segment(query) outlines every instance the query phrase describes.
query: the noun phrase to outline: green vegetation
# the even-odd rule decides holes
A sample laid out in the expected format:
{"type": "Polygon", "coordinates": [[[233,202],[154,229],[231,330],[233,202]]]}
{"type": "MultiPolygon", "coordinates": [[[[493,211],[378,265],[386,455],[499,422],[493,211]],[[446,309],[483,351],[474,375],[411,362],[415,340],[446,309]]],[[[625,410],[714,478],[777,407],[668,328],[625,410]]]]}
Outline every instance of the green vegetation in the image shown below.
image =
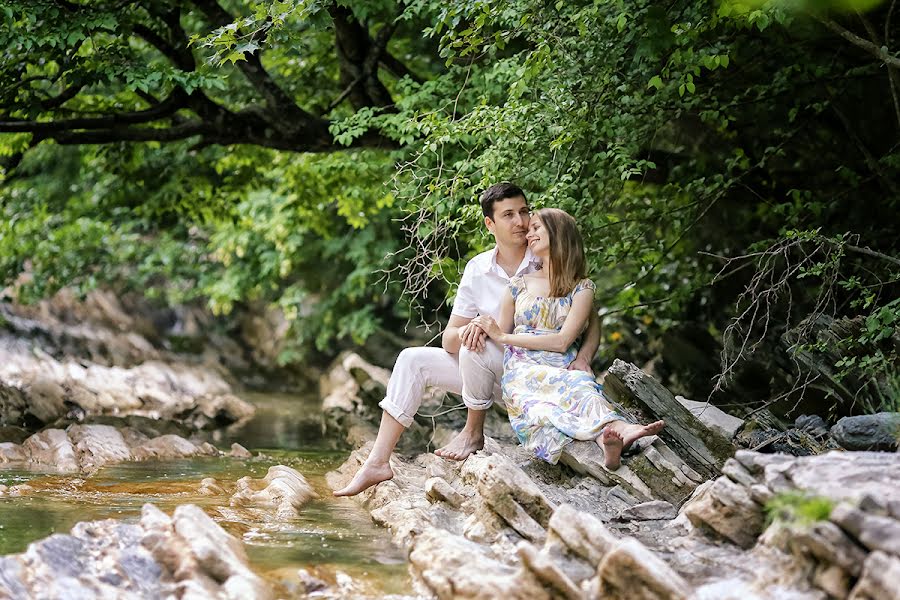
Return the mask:
{"type": "Polygon", "coordinates": [[[893,2],[602,2],[380,0],[373,2],[163,0],[131,1],[0,1],[4,61],[0,73],[0,211],[0,275],[24,301],[44,297],[62,285],[138,290],[169,302],[201,301],[222,315],[251,302],[275,303],[293,321],[285,362],[414,322],[434,320],[468,257],[489,246],[474,197],[489,182],[514,179],[529,191],[534,206],[554,205],[574,213],[583,226],[601,308],[607,315],[603,355],[644,359],[688,324],[722,347],[703,357],[711,363],[721,359],[720,378],[681,376],[682,391],[696,397],[744,385],[744,402],[796,396],[816,386],[817,371],[796,355],[824,357],[839,382],[822,397],[832,403],[877,395],[897,358],[900,131],[900,65],[893,2]],[[843,317],[861,323],[861,329],[824,342],[814,325],[843,317]],[[781,338],[794,329],[787,354],[781,338]]]}
{"type": "Polygon", "coordinates": [[[764,508],[767,518],[767,525],[776,522],[804,526],[810,525],[816,522],[827,520],[835,504],[828,498],[807,495],[797,492],[785,492],[777,495],[767,502],[764,508]]]}

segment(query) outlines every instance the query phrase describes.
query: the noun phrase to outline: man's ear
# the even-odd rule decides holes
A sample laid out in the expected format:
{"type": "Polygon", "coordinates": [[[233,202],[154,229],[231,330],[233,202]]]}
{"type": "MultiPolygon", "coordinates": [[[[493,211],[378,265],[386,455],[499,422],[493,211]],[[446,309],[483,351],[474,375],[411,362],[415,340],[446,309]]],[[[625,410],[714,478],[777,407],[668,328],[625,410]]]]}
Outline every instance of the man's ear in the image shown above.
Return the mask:
{"type": "Polygon", "coordinates": [[[489,232],[492,234],[494,233],[494,222],[492,218],[490,217],[484,217],[484,223],[489,232]]]}

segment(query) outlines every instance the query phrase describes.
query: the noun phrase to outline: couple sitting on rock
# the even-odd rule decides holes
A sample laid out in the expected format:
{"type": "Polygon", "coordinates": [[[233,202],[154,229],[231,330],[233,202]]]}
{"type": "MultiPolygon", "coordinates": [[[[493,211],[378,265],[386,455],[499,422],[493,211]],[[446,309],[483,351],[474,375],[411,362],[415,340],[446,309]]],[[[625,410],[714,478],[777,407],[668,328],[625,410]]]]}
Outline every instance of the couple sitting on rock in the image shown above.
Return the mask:
{"type": "Polygon", "coordinates": [[[628,423],[610,404],[591,372],[590,361],[599,344],[599,324],[593,306],[594,283],[584,277],[586,268],[583,243],[574,219],[562,210],[547,208],[530,213],[523,190],[510,183],[491,185],[480,197],[485,225],[496,240],[496,247],[473,258],[466,266],[447,326],[442,335],[442,348],[408,348],[400,353],[380,407],[384,410],[377,438],[367,459],[348,485],[333,493],[337,496],[351,496],[394,476],[388,460],[404,429],[411,425],[428,385],[461,395],[469,413],[463,430],[447,445],[434,453],[447,459],[462,460],[483,447],[486,410],[501,396],[507,407],[510,421],[520,442],[540,458],[555,465],[565,445],[575,440],[595,440],[604,451],[606,467],[618,468],[622,451],[640,437],[657,434],[664,426],[663,420],[644,426],[628,423]]]}

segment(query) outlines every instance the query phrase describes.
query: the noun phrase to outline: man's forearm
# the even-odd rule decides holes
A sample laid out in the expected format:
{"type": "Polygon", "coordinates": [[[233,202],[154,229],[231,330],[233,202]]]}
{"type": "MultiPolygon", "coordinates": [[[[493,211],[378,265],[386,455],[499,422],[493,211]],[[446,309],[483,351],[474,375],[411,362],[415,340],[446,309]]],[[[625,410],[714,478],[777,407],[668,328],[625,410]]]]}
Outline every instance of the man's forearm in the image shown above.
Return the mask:
{"type": "Polygon", "coordinates": [[[441,346],[447,352],[453,354],[458,354],[461,346],[461,341],[459,337],[459,327],[451,327],[447,326],[442,334],[441,346]]]}

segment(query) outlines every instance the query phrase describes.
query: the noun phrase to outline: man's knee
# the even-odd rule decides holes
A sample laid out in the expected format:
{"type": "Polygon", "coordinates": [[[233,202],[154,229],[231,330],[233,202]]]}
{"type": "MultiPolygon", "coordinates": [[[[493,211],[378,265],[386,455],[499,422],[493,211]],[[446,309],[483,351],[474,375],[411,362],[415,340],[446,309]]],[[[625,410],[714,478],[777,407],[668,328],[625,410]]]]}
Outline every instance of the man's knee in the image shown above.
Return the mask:
{"type": "Polygon", "coordinates": [[[487,371],[492,373],[496,376],[502,374],[502,352],[496,344],[490,342],[482,352],[471,351],[465,348],[460,349],[459,357],[460,369],[464,377],[468,373],[481,373],[487,371]]]}
{"type": "Polygon", "coordinates": [[[410,347],[401,351],[395,362],[394,371],[413,373],[420,375],[427,369],[429,354],[428,352],[429,348],[417,347],[410,347]]]}

